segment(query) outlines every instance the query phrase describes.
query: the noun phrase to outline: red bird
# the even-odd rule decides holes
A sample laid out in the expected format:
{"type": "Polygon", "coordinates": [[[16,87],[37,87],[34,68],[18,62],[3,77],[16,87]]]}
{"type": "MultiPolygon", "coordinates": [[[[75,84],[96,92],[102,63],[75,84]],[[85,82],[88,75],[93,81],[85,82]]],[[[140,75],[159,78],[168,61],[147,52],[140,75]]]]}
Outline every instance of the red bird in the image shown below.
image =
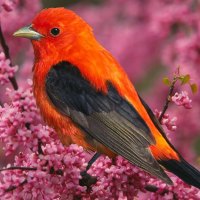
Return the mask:
{"type": "Polygon", "coordinates": [[[86,149],[99,152],[114,158],[117,155],[121,155],[132,163],[169,184],[172,183],[170,179],[164,171],[163,167],[178,176],[187,183],[200,189],[200,172],[183,159],[167,138],[161,126],[146,103],[140,97],[126,74],[114,57],[98,43],[93,34],[92,29],[87,23],[72,11],[62,8],[52,8],[42,10],[34,19],[31,25],[20,29],[14,33],[14,36],[30,38],[34,49],[35,59],[33,71],[33,81],[34,93],[37,104],[46,123],[54,128],[57,132],[63,144],[68,145],[75,143],[82,146],[86,149]]]}

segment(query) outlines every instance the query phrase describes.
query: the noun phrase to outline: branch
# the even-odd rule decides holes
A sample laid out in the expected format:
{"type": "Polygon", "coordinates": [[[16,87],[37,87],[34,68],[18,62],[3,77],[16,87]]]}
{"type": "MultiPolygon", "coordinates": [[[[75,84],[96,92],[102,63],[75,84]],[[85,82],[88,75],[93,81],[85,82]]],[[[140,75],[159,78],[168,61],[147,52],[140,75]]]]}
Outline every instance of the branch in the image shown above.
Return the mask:
{"type": "MultiPolygon", "coordinates": [[[[16,170],[29,171],[35,171],[38,169],[35,167],[25,167],[15,166],[11,166],[13,167],[4,168],[0,169],[0,173],[2,171],[12,170],[16,170]]],[[[55,171],[55,170],[52,166],[49,171],[49,174],[54,174],[63,176],[64,172],[60,169],[59,169],[55,171]]],[[[47,170],[43,170],[41,171],[45,171],[47,170]]]]}
{"type": "Polygon", "coordinates": [[[171,97],[174,90],[174,88],[175,84],[178,79],[178,78],[176,75],[173,79],[172,83],[171,83],[168,95],[166,99],[166,101],[161,114],[159,118],[159,120],[160,124],[163,117],[166,112],[166,111],[168,108],[169,104],[171,101],[171,97]]]}
{"type": "Polygon", "coordinates": [[[3,104],[0,100],[0,106],[3,107],[5,106],[3,104]]]}
{"type": "MultiPolygon", "coordinates": [[[[6,43],[2,30],[1,25],[0,26],[0,42],[3,49],[5,55],[7,59],[11,60],[10,57],[9,49],[6,43]]],[[[9,77],[9,79],[14,89],[16,90],[18,89],[18,85],[16,81],[15,77],[9,77]]],[[[12,63],[10,63],[11,68],[12,67],[12,63]]]]}
{"type": "Polygon", "coordinates": [[[8,47],[6,43],[5,38],[4,38],[1,26],[0,27],[0,35],[1,45],[5,54],[6,58],[10,60],[9,48],[8,47]]]}
{"type": "MultiPolygon", "coordinates": [[[[151,184],[147,185],[146,184],[145,189],[150,192],[154,192],[154,193],[158,191],[159,189],[157,186],[153,185],[149,185],[151,184]]],[[[167,189],[163,189],[161,193],[160,191],[160,195],[163,196],[168,193],[171,192],[173,193],[173,200],[178,200],[177,194],[175,192],[171,191],[170,191],[167,189]]]]}
{"type": "Polygon", "coordinates": [[[6,192],[10,192],[14,190],[18,187],[22,186],[27,183],[27,180],[26,179],[17,186],[11,186],[4,191],[6,192]]]}
{"type": "MultiPolygon", "coordinates": [[[[12,170],[18,170],[31,171],[35,171],[38,169],[35,167],[24,167],[14,166],[12,167],[0,169],[0,173],[1,171],[12,170]]],[[[12,185],[8,187],[5,191],[6,192],[10,192],[18,188],[19,187],[24,185],[24,184],[28,183],[27,179],[24,180],[24,181],[19,184],[20,185],[14,186],[12,185]]],[[[61,176],[63,176],[64,172],[60,169],[59,169],[55,171],[56,170],[52,167],[51,166],[49,173],[50,174],[55,174],[61,176]]],[[[42,170],[45,171],[47,170],[42,170]]]]}
{"type": "Polygon", "coordinates": [[[49,172],[50,174],[54,174],[58,175],[63,176],[64,172],[60,169],[59,169],[55,171],[56,170],[52,167],[51,167],[49,172]]]}
{"type": "Polygon", "coordinates": [[[145,189],[150,192],[157,192],[159,188],[153,185],[148,184],[148,185],[145,186],[145,189]]]}
{"type": "Polygon", "coordinates": [[[42,142],[39,138],[38,143],[38,154],[40,154],[44,155],[42,148],[42,142]]]}
{"type": "Polygon", "coordinates": [[[34,167],[33,168],[29,167],[25,167],[13,166],[14,167],[4,168],[0,169],[0,173],[1,171],[12,170],[18,170],[31,171],[35,171],[38,169],[34,167]]]}

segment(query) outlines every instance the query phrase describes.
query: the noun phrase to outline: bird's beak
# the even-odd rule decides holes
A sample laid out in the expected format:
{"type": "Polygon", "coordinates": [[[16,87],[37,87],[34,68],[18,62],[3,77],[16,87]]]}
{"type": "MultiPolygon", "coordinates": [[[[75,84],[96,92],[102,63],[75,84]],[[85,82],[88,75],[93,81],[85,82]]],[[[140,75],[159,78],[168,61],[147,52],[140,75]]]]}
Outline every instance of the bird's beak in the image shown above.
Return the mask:
{"type": "Polygon", "coordinates": [[[26,27],[21,28],[15,32],[14,32],[13,36],[17,37],[21,37],[26,38],[33,40],[38,40],[42,38],[43,37],[44,37],[43,35],[33,30],[31,25],[26,27]]]}

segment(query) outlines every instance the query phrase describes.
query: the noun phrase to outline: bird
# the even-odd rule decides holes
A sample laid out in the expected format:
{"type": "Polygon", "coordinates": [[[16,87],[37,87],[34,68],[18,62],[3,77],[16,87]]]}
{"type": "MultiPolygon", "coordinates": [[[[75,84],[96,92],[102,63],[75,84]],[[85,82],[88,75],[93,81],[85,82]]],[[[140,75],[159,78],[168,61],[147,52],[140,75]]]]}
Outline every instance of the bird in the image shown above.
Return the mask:
{"type": "MultiPolygon", "coordinates": [[[[97,152],[108,156],[113,159],[118,155],[122,156],[131,163],[163,181],[168,184],[172,184],[172,181],[164,170],[172,172],[181,179],[188,184],[200,188],[200,172],[185,160],[170,142],[159,122],[145,101],[141,98],[124,70],[117,61],[96,39],[90,25],[74,12],[65,8],[60,7],[58,8],[50,8],[41,10],[33,19],[31,25],[19,29],[13,35],[17,37],[21,37],[30,39],[33,47],[35,58],[33,68],[33,91],[37,105],[44,120],[49,126],[54,128],[63,144],[67,146],[74,143],[83,147],[88,151],[97,152]]],[[[97,155],[93,161],[97,160],[97,155]]]]}

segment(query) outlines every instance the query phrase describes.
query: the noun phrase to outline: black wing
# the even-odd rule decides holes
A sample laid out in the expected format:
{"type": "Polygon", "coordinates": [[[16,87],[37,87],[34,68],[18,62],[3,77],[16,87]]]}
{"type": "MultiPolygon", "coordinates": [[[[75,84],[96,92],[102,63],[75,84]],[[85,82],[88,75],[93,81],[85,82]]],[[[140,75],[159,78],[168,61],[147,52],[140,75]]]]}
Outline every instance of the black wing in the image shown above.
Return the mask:
{"type": "Polygon", "coordinates": [[[69,117],[88,135],[109,148],[114,152],[124,157],[132,163],[138,166],[169,183],[171,182],[167,176],[152,155],[148,147],[155,142],[154,138],[145,122],[131,104],[119,95],[116,89],[108,81],[108,92],[106,95],[100,91],[96,91],[87,80],[83,78],[78,68],[67,62],[61,62],[53,67],[48,74],[46,78],[46,91],[48,96],[51,101],[61,113],[69,117]]]}

